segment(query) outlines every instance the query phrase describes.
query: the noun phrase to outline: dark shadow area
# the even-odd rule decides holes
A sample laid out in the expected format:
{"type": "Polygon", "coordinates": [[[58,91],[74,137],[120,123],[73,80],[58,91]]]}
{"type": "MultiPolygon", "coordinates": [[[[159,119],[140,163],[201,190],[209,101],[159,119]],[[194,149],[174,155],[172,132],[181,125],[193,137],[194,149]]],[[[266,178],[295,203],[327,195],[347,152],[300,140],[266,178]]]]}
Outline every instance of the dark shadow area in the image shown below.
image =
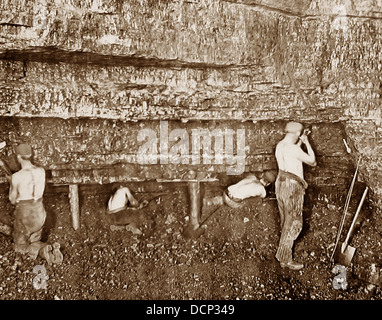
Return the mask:
{"type": "Polygon", "coordinates": [[[87,65],[116,66],[154,67],[161,68],[184,68],[203,69],[207,68],[218,69],[233,67],[230,65],[223,65],[192,62],[188,62],[177,60],[167,60],[155,58],[141,57],[133,55],[131,56],[120,56],[106,55],[88,52],[68,51],[52,47],[40,47],[35,49],[21,50],[8,50],[5,52],[0,54],[0,60],[31,62],[54,63],[63,63],[87,65]]]}

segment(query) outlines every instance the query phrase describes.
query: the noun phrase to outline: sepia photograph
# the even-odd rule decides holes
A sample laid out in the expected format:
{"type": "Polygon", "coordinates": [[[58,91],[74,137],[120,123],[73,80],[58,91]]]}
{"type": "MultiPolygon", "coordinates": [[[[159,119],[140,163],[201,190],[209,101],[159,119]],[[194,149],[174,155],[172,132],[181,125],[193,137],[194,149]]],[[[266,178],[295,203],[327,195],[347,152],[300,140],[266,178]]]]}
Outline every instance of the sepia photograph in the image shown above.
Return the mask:
{"type": "Polygon", "coordinates": [[[382,0],[0,0],[0,300],[102,301],[124,301],[142,317],[165,316],[172,318],[208,316],[239,317],[256,302],[283,301],[382,301],[382,0]]]}

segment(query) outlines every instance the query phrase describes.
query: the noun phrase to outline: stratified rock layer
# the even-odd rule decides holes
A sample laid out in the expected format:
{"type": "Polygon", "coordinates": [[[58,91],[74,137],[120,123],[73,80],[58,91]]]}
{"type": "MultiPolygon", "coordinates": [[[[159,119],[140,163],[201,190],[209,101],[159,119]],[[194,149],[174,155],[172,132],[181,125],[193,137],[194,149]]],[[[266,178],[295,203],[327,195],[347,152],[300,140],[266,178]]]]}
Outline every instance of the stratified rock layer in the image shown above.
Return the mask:
{"type": "MultiPolygon", "coordinates": [[[[136,139],[145,128],[160,135],[160,120],[168,122],[170,130],[186,130],[189,138],[193,129],[245,130],[246,172],[275,167],[273,149],[286,121],[293,119],[312,126],[312,142],[318,156],[318,167],[307,171],[307,179],[312,186],[337,186],[344,191],[348,187],[357,162],[360,156],[360,180],[370,186],[370,202],[380,213],[382,207],[382,131],[381,127],[382,61],[382,1],[343,0],[333,1],[324,0],[276,1],[272,0],[214,1],[89,0],[85,1],[55,0],[18,1],[0,0],[0,106],[3,131],[0,137],[11,145],[23,140],[31,143],[35,149],[37,160],[52,172],[52,181],[65,183],[110,182],[120,180],[157,178],[162,179],[179,178],[190,170],[196,170],[204,178],[213,178],[215,174],[226,172],[227,162],[173,165],[157,163],[148,165],[136,162],[142,142],[136,139]],[[346,153],[343,138],[350,145],[351,153],[346,153]]],[[[381,229],[380,214],[376,213],[376,228],[381,229]]]]}

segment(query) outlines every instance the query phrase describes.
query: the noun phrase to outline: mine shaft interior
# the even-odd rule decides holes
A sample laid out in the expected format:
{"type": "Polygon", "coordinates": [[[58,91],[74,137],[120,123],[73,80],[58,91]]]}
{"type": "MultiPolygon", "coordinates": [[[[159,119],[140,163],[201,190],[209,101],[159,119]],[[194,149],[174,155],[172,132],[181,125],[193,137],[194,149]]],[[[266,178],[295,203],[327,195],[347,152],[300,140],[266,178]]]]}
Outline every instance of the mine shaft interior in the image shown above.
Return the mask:
{"type": "MultiPolygon", "coordinates": [[[[0,140],[8,145],[1,151],[1,159],[7,163],[13,172],[20,170],[13,148],[21,142],[32,145],[34,162],[45,169],[47,181],[45,193],[48,198],[61,197],[66,208],[70,233],[81,234],[97,225],[85,207],[89,198],[94,198],[95,207],[105,205],[113,186],[118,183],[130,187],[141,200],[166,191],[180,201],[166,224],[177,223],[181,230],[189,223],[199,223],[207,216],[218,194],[250,173],[278,169],[275,154],[276,142],[281,141],[287,121],[298,121],[311,130],[309,138],[317,160],[317,167],[303,167],[307,184],[304,207],[305,223],[299,239],[327,237],[321,246],[325,252],[323,260],[327,261],[354,172],[358,170],[351,206],[353,215],[366,187],[368,192],[352,237],[353,245],[358,244],[351,270],[356,279],[379,286],[381,282],[380,240],[382,232],[382,108],[382,6],[380,1],[340,0],[305,0],[293,1],[255,0],[153,1],[149,0],[25,1],[0,0],[0,140]],[[331,229],[327,231],[316,219],[319,213],[331,229]]],[[[249,237],[242,222],[227,227],[215,214],[204,226],[209,236],[202,235],[197,241],[228,237],[230,241],[259,240],[249,237]],[[236,236],[221,235],[218,226],[238,229],[236,236]]],[[[274,185],[270,185],[268,202],[248,202],[246,208],[265,206],[269,220],[263,230],[274,230],[276,237],[279,231],[274,185]]],[[[3,212],[0,222],[10,223],[12,208],[8,201],[9,183],[5,174],[0,173],[3,212]]],[[[236,215],[249,222],[245,209],[236,215]]],[[[153,200],[163,206],[164,197],[153,200]]],[[[306,253],[306,260],[318,257],[306,253]]],[[[56,226],[62,223],[57,215],[56,226]]]]}

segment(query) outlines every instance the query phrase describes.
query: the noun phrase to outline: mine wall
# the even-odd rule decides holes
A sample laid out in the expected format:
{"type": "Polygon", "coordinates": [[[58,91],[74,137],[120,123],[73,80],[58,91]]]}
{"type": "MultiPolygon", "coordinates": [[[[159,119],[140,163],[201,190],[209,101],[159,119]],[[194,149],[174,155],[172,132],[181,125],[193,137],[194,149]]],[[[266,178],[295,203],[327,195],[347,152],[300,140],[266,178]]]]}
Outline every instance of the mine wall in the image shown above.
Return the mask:
{"type": "MultiPolygon", "coordinates": [[[[26,141],[33,146],[35,161],[46,169],[50,184],[110,184],[114,182],[174,181],[189,178],[212,183],[227,184],[250,172],[277,168],[274,156],[275,145],[282,137],[286,120],[296,120],[311,128],[311,141],[317,156],[318,166],[306,169],[306,179],[309,184],[308,201],[344,202],[357,162],[360,157],[360,174],[356,189],[359,195],[367,185],[370,189],[365,207],[371,208],[373,231],[378,239],[382,231],[382,131],[381,127],[382,13],[380,2],[346,1],[216,1],[63,1],[49,2],[1,0],[0,5],[0,89],[1,127],[0,138],[10,146],[26,141]],[[192,153],[194,132],[206,132],[211,138],[211,146],[198,155],[192,153]],[[232,140],[232,152],[227,155],[225,143],[232,140]],[[175,157],[171,150],[184,151],[184,158],[175,157]],[[244,151],[245,157],[244,167],[237,164],[244,151]],[[183,142],[180,148],[174,149],[179,140],[183,142]],[[238,171],[226,173],[236,165],[238,171]],[[346,151],[344,140],[352,151],[346,151]]],[[[9,147],[3,156],[16,171],[13,152],[9,147]]],[[[372,252],[365,268],[372,263],[380,268],[379,254],[372,252]]]]}
{"type": "MultiPolygon", "coordinates": [[[[30,143],[34,149],[34,161],[46,169],[49,184],[58,185],[81,184],[96,184],[105,185],[117,182],[174,181],[186,181],[194,179],[224,186],[234,183],[249,173],[254,173],[277,168],[274,152],[276,144],[283,136],[284,121],[239,122],[235,121],[161,121],[153,120],[133,122],[124,122],[119,120],[89,119],[31,118],[3,118],[0,121],[3,131],[1,137],[10,146],[23,142],[30,143]],[[226,148],[230,143],[232,148],[226,148]]],[[[305,176],[318,198],[325,198],[333,202],[342,201],[355,170],[351,155],[347,153],[343,141],[346,137],[343,123],[314,123],[309,125],[313,132],[311,136],[312,144],[315,148],[318,166],[314,168],[307,168],[305,176]]],[[[15,172],[18,168],[12,147],[7,149],[2,156],[15,172]]],[[[1,182],[6,183],[5,175],[1,182]]]]}

